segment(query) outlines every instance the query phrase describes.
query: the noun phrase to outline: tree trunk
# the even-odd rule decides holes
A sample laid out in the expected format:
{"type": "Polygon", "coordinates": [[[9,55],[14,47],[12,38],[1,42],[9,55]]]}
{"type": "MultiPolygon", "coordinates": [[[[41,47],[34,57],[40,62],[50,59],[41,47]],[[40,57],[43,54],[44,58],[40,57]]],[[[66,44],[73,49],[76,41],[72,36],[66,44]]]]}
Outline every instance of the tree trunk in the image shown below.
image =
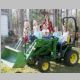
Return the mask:
{"type": "Polygon", "coordinates": [[[55,9],[53,9],[53,24],[55,27],[55,21],[56,23],[55,18],[55,9]]]}
{"type": "Polygon", "coordinates": [[[8,14],[9,20],[9,29],[12,30],[13,30],[12,25],[12,11],[13,10],[9,9],[9,16],[8,14]]]}
{"type": "Polygon", "coordinates": [[[29,19],[29,9],[26,10],[27,16],[28,21],[29,19]]]}
{"type": "Polygon", "coordinates": [[[77,8],[76,10],[76,23],[77,21],[77,8]]]}
{"type": "Polygon", "coordinates": [[[57,9],[55,9],[55,26],[57,26],[57,9]]]}
{"type": "Polygon", "coordinates": [[[20,9],[19,14],[19,21],[20,19],[19,26],[19,36],[20,38],[23,34],[24,21],[24,9],[20,9]]]}
{"type": "Polygon", "coordinates": [[[62,29],[62,9],[60,9],[60,27],[59,25],[61,31],[62,29]]]}
{"type": "MultiPolygon", "coordinates": [[[[66,17],[68,17],[68,9],[66,9],[66,17]]],[[[66,19],[66,26],[68,26],[68,19],[66,19]]]]}
{"type": "MultiPolygon", "coordinates": [[[[1,47],[3,47],[1,46],[1,34],[0,34],[0,51],[1,51],[1,47]]],[[[0,20],[1,20],[1,9],[0,9],[0,20]]],[[[1,32],[1,27],[0,27],[0,32],[1,32]]],[[[0,23],[0,24],[2,24],[0,23]]],[[[1,22],[1,21],[0,22],[1,22]]]]}

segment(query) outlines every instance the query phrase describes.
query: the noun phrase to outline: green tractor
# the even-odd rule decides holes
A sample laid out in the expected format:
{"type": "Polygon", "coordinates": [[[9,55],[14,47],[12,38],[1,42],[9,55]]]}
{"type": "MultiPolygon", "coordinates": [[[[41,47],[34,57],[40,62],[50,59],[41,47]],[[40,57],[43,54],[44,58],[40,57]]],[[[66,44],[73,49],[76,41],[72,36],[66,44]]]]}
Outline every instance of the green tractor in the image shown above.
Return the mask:
{"type": "Polygon", "coordinates": [[[60,46],[62,50],[61,49],[61,53],[62,54],[58,55],[59,51],[58,46],[58,38],[57,38],[53,36],[49,39],[36,39],[30,44],[26,45],[25,50],[26,51],[18,50],[18,48],[20,45],[22,41],[22,39],[20,39],[16,45],[17,46],[13,48],[6,46],[3,52],[2,51],[1,59],[2,57],[1,61],[5,63],[14,68],[21,68],[25,66],[26,64],[31,66],[32,65],[37,66],[35,67],[39,69],[39,71],[44,72],[45,72],[49,71],[50,67],[50,61],[53,61],[58,59],[61,60],[59,59],[64,59],[65,64],[70,65],[68,66],[73,66],[77,64],[79,59],[79,55],[78,52],[77,52],[71,48],[75,46],[75,42],[77,38],[76,34],[78,29],[77,28],[76,19],[73,17],[64,17],[63,20],[63,24],[65,19],[70,19],[70,18],[74,20],[75,24],[75,36],[72,42],[70,39],[71,39],[69,36],[68,40],[69,41],[64,44],[65,45],[60,46]]]}

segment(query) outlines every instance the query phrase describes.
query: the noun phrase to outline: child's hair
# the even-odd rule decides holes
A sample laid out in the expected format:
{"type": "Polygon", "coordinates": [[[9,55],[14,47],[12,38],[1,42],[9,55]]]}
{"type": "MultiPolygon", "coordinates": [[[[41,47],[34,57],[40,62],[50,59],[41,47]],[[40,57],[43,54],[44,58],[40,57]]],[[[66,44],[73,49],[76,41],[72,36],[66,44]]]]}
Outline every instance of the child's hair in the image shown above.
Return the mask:
{"type": "Polygon", "coordinates": [[[68,31],[68,29],[65,23],[64,22],[63,28],[62,26],[63,30],[68,31]]]}
{"type": "Polygon", "coordinates": [[[33,25],[34,27],[36,22],[37,24],[37,21],[35,20],[33,20],[33,25]]]}
{"type": "Polygon", "coordinates": [[[57,31],[58,31],[58,27],[54,27],[54,30],[57,31]]]}
{"type": "Polygon", "coordinates": [[[47,24],[43,23],[43,30],[44,28],[47,29],[46,25],[47,24]]]}
{"type": "Polygon", "coordinates": [[[48,14],[45,14],[45,19],[47,16],[48,20],[50,19],[48,14]]]}
{"type": "Polygon", "coordinates": [[[44,24],[43,22],[43,27],[45,25],[46,26],[45,22],[44,24]]]}
{"type": "Polygon", "coordinates": [[[24,27],[29,27],[30,25],[29,20],[25,20],[24,23],[24,27]],[[27,24],[27,25],[26,26],[26,24],[27,24]]]}

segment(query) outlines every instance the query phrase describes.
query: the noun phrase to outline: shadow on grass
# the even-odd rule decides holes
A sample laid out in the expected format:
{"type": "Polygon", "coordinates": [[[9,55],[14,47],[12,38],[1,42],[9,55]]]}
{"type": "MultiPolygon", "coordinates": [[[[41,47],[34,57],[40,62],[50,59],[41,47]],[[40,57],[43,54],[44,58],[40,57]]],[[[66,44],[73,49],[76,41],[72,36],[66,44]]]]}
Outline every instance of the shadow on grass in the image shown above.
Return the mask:
{"type": "Polygon", "coordinates": [[[59,63],[53,62],[51,64],[50,71],[47,73],[80,73],[80,64],[73,66],[66,66],[62,63],[63,64],[59,63]]]}
{"type": "MultiPolygon", "coordinates": [[[[57,62],[50,62],[50,70],[47,72],[45,73],[80,73],[80,64],[78,64],[74,66],[68,66],[64,65],[64,62],[63,61],[59,63],[57,62]]],[[[38,71],[39,72],[37,67],[33,66],[28,66],[38,71]]]]}

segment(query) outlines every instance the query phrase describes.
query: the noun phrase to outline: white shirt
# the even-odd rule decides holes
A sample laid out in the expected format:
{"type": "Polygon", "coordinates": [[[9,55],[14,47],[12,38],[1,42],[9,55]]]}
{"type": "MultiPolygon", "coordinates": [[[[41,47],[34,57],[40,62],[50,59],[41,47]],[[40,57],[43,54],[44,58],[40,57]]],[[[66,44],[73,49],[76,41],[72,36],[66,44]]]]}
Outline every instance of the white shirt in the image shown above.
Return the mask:
{"type": "Polygon", "coordinates": [[[58,38],[59,38],[59,42],[63,43],[63,42],[67,41],[67,40],[69,34],[68,30],[67,32],[63,32],[63,36],[61,33],[62,32],[54,32],[53,35],[54,36],[58,38]]]}
{"type": "Polygon", "coordinates": [[[40,30],[39,27],[40,26],[33,26],[33,31],[35,32],[40,30]]]}
{"type": "Polygon", "coordinates": [[[68,30],[67,32],[63,32],[63,34],[60,39],[60,42],[64,42],[68,40],[67,39],[69,34],[68,30]]]}
{"type": "Polygon", "coordinates": [[[47,29],[43,29],[42,32],[43,37],[44,36],[48,36],[49,34],[49,30],[47,29]]]}
{"type": "Polygon", "coordinates": [[[38,26],[34,26],[33,29],[33,35],[39,39],[43,38],[42,37],[42,35],[38,26]]]}

